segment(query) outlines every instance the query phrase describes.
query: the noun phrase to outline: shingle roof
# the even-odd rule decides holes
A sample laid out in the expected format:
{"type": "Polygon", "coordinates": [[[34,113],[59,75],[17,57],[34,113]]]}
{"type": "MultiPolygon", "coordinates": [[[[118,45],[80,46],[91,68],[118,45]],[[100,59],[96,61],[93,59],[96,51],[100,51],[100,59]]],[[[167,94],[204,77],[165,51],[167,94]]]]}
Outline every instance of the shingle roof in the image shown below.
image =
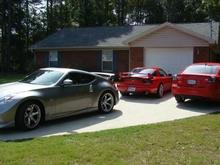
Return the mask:
{"type": "MultiPolygon", "coordinates": [[[[130,26],[108,27],[99,27],[77,28],[65,28],[51,35],[39,42],[33,45],[31,49],[43,49],[64,48],[81,48],[90,47],[88,48],[97,47],[129,47],[123,42],[138,34],[146,31],[161,25],[162,24],[157,25],[130,26]]],[[[210,23],[189,23],[185,24],[174,24],[176,25],[204,36],[205,37],[210,38],[211,34],[210,23]]],[[[214,22],[212,26],[213,28],[212,33],[212,37],[217,43],[219,32],[219,23],[214,22]]]]}

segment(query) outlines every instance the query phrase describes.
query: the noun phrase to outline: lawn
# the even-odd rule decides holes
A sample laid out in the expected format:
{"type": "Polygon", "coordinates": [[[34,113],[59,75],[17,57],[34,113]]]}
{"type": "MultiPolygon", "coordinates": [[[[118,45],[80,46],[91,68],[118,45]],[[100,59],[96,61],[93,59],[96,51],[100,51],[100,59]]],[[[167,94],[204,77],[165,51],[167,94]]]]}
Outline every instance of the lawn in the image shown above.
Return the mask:
{"type": "Polygon", "coordinates": [[[129,164],[133,165],[156,164],[199,164],[220,164],[220,114],[212,114],[209,115],[156,124],[104,131],[92,133],[76,134],[65,136],[32,139],[20,141],[0,142],[0,164],[5,165],[36,165],[40,164],[55,165],[63,165],[94,164],[96,165],[111,164],[115,165],[120,164],[125,165],[129,164]]]}
{"type": "Polygon", "coordinates": [[[21,79],[25,77],[24,75],[20,74],[0,74],[0,84],[10,82],[16,81],[21,79]]]}

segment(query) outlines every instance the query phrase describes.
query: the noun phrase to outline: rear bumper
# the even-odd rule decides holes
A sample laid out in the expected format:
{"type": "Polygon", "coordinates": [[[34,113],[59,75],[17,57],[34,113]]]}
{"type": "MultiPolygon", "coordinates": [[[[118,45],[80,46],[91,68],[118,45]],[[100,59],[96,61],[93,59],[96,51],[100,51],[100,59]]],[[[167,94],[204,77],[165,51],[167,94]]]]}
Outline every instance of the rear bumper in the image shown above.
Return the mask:
{"type": "Polygon", "coordinates": [[[182,87],[181,85],[181,87],[176,84],[173,84],[172,87],[172,93],[174,96],[179,95],[184,96],[186,98],[197,98],[213,100],[220,100],[220,89],[216,89],[216,87],[214,86],[209,86],[205,88],[186,87],[182,87]]]}
{"type": "Polygon", "coordinates": [[[142,86],[138,85],[139,86],[135,85],[119,84],[117,84],[117,87],[120,92],[125,93],[155,93],[157,92],[157,88],[152,86],[153,85],[140,85],[142,86]],[[131,87],[136,89],[133,91],[129,91],[130,86],[131,87]]]}

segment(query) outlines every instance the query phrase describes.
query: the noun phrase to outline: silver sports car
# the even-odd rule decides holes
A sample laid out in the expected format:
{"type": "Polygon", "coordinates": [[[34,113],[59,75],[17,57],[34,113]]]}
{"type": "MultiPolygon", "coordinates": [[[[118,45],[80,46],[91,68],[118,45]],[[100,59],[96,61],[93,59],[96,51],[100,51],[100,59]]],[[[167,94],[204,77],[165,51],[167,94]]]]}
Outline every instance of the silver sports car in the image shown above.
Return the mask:
{"type": "Polygon", "coordinates": [[[42,121],[47,120],[69,116],[89,111],[98,110],[103,113],[108,113],[112,111],[114,106],[119,100],[118,91],[112,83],[98,75],[83,71],[71,69],[57,68],[44,68],[33,73],[22,80],[17,82],[4,84],[0,85],[0,128],[14,125],[20,129],[27,130],[36,128],[42,121]]]}

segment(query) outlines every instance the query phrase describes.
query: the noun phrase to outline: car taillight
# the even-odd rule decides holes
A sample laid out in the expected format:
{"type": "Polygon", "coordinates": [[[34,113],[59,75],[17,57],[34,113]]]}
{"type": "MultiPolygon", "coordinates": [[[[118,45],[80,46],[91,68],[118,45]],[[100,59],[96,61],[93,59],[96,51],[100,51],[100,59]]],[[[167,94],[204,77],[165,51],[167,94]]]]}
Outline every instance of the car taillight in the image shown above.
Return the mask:
{"type": "Polygon", "coordinates": [[[209,77],[207,80],[208,83],[215,83],[216,82],[216,78],[214,77],[209,77]]]}

